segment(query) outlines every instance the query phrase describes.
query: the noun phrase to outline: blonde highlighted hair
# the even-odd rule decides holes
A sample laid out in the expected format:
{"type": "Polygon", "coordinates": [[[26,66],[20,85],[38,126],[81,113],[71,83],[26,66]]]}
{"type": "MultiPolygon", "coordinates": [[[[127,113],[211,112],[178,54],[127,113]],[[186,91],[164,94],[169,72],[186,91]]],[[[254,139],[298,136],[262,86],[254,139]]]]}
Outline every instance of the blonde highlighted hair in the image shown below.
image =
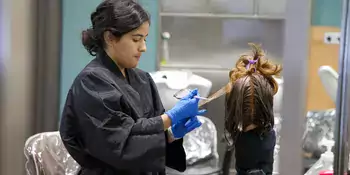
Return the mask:
{"type": "Polygon", "coordinates": [[[241,55],[237,62],[235,67],[229,73],[230,82],[226,89],[228,93],[227,92],[225,103],[225,130],[230,136],[230,140],[235,141],[239,133],[244,131],[247,126],[254,124],[261,135],[271,130],[274,126],[273,103],[273,96],[278,92],[278,85],[273,76],[280,76],[282,69],[281,65],[271,63],[265,56],[265,53],[258,44],[249,44],[252,49],[252,54],[247,54],[241,55]]]}

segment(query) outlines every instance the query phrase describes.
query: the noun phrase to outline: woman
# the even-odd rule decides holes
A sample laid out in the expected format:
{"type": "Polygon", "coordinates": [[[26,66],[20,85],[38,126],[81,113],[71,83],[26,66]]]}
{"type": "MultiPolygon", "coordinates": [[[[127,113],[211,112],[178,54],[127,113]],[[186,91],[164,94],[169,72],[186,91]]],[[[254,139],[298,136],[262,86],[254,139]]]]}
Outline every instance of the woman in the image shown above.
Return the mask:
{"type": "Polygon", "coordinates": [[[230,72],[230,79],[231,85],[229,88],[230,93],[226,97],[226,114],[225,129],[229,135],[228,140],[235,149],[236,167],[237,175],[272,175],[273,171],[273,158],[276,139],[274,130],[273,97],[278,92],[278,85],[272,76],[279,75],[282,69],[280,65],[273,64],[264,58],[264,52],[257,45],[253,45],[253,55],[242,55],[236,64],[236,68],[230,72]]]}
{"type": "Polygon", "coordinates": [[[180,100],[172,109],[164,113],[164,109],[158,94],[156,87],[149,74],[136,68],[142,53],[146,51],[146,38],[148,34],[150,22],[149,16],[141,6],[132,0],[104,0],[91,15],[92,28],[83,32],[82,42],[84,46],[91,55],[96,56],[79,74],[74,81],[68,93],[61,121],[60,132],[62,140],[69,153],[82,167],[80,174],[87,175],[144,175],[151,175],[165,174],[165,165],[182,172],[186,169],[186,157],[181,139],[185,134],[202,125],[195,116],[206,111],[198,111],[198,99],[193,97],[198,95],[196,90],[192,91],[189,95],[180,100]]]}

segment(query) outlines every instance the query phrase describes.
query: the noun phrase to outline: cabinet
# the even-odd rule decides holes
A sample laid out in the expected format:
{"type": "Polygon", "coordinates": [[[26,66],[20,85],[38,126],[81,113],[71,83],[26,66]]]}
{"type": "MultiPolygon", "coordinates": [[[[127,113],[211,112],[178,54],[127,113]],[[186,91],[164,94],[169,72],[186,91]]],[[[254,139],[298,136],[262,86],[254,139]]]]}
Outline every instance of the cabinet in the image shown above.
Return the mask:
{"type": "MultiPolygon", "coordinates": [[[[283,16],[285,3],[281,3],[286,0],[190,0],[160,0],[160,27],[159,32],[169,32],[171,36],[169,43],[170,60],[166,66],[169,67],[174,67],[221,69],[230,69],[235,63],[240,54],[249,49],[247,43],[252,42],[263,44],[263,48],[269,51],[271,57],[278,61],[282,57],[283,35],[283,16]],[[273,5],[278,3],[278,7],[273,5]],[[274,2],[279,1],[279,3],[274,2]]],[[[160,48],[158,55],[162,56],[162,41],[160,40],[158,49],[160,48]]]]}
{"type": "Polygon", "coordinates": [[[285,14],[286,4],[286,0],[260,0],[264,2],[263,3],[259,3],[257,8],[258,14],[263,15],[272,15],[274,16],[279,15],[284,16],[285,14]]]}
{"type": "Polygon", "coordinates": [[[161,0],[161,6],[162,12],[177,13],[204,13],[209,12],[208,0],[161,0]]]}
{"type": "Polygon", "coordinates": [[[268,18],[277,19],[283,19],[284,17],[285,8],[286,0],[175,0],[160,0],[161,10],[161,16],[176,16],[199,17],[208,17],[231,18],[253,18],[270,19],[268,18]]]}
{"type": "Polygon", "coordinates": [[[210,0],[209,3],[210,8],[212,13],[234,14],[240,14],[253,15],[254,13],[254,2],[255,0],[214,0],[210,0]]]}

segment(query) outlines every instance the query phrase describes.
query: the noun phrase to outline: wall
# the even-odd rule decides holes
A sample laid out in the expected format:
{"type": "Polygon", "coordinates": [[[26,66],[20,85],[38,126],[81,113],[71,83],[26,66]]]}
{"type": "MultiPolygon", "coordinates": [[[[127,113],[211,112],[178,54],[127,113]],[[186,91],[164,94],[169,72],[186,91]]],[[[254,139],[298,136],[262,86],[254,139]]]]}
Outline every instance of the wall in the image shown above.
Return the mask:
{"type": "Polygon", "coordinates": [[[66,98],[66,95],[75,77],[80,71],[92,58],[86,51],[83,47],[81,43],[81,31],[87,28],[91,25],[90,22],[90,14],[101,1],[102,0],[63,0],[63,27],[62,50],[61,67],[61,71],[60,106],[60,111],[61,111],[66,98]]]}
{"type": "Polygon", "coordinates": [[[158,0],[138,0],[139,3],[148,11],[151,16],[151,24],[149,32],[149,36],[147,38],[147,52],[145,52],[142,56],[140,60],[139,67],[140,68],[146,71],[151,72],[156,70],[157,61],[158,47],[158,42],[160,34],[159,33],[159,15],[158,0]]]}
{"type": "Polygon", "coordinates": [[[325,0],[313,0],[312,3],[312,25],[315,26],[323,26],[336,27],[340,27],[341,23],[342,7],[342,0],[331,0],[333,1],[325,0]]]}
{"type": "Polygon", "coordinates": [[[0,11],[1,15],[5,14],[4,18],[7,21],[2,21],[1,26],[5,29],[3,34],[7,36],[6,38],[1,38],[7,45],[3,53],[7,57],[5,62],[6,66],[5,80],[1,87],[4,91],[4,95],[1,100],[2,104],[1,108],[0,127],[0,175],[13,174],[20,175],[25,173],[24,167],[25,159],[23,152],[24,144],[26,140],[32,132],[31,129],[31,125],[33,117],[33,100],[32,95],[33,79],[34,47],[34,27],[36,23],[34,19],[34,13],[36,9],[35,3],[29,0],[6,0],[1,2],[1,6],[0,11]]]}
{"type": "Polygon", "coordinates": [[[313,0],[312,9],[312,25],[310,33],[310,52],[308,74],[308,88],[307,92],[308,96],[307,101],[307,110],[319,110],[332,108],[336,107],[334,103],[325,91],[318,75],[318,68],[323,65],[328,65],[332,67],[336,70],[338,70],[339,49],[339,45],[332,45],[324,44],[323,42],[324,32],[340,32],[341,19],[342,9],[342,0],[335,0],[331,1],[325,0],[313,0]]]}
{"type": "MultiPolygon", "coordinates": [[[[67,93],[75,77],[93,57],[91,57],[81,44],[81,31],[91,26],[90,19],[90,15],[101,1],[102,0],[63,0],[63,30],[62,47],[61,70],[60,103],[60,111],[61,113],[66,97],[67,93]]],[[[156,66],[158,34],[158,24],[157,20],[158,16],[158,11],[157,0],[139,0],[141,4],[143,4],[145,8],[152,15],[152,24],[147,42],[148,50],[142,57],[140,62],[139,67],[147,71],[154,71],[156,66]]]]}

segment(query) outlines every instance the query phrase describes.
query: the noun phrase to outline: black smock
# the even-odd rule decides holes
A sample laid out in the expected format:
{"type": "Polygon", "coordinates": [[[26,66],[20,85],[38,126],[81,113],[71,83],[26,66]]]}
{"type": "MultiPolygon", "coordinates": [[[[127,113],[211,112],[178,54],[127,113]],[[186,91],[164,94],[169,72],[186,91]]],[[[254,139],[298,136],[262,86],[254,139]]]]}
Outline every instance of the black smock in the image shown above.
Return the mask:
{"type": "Polygon", "coordinates": [[[272,175],[273,171],[274,155],[274,150],[276,142],[276,137],[275,132],[273,129],[262,137],[257,129],[254,129],[249,131],[240,133],[235,144],[235,151],[236,165],[237,175],[272,175]],[[261,170],[265,173],[260,173],[255,170],[261,170]],[[250,173],[248,172],[253,171],[250,173]]]}
{"type": "Polygon", "coordinates": [[[169,144],[167,141],[167,134],[164,132],[162,120],[160,116],[165,112],[154,82],[148,73],[138,69],[126,69],[127,78],[125,78],[114,62],[104,53],[104,52],[97,55],[78,75],[68,93],[61,120],[60,127],[60,132],[62,140],[66,148],[72,157],[80,164],[82,168],[79,174],[86,175],[160,175],[165,174],[165,165],[182,172],[186,169],[186,157],[181,138],[169,144]]]}

